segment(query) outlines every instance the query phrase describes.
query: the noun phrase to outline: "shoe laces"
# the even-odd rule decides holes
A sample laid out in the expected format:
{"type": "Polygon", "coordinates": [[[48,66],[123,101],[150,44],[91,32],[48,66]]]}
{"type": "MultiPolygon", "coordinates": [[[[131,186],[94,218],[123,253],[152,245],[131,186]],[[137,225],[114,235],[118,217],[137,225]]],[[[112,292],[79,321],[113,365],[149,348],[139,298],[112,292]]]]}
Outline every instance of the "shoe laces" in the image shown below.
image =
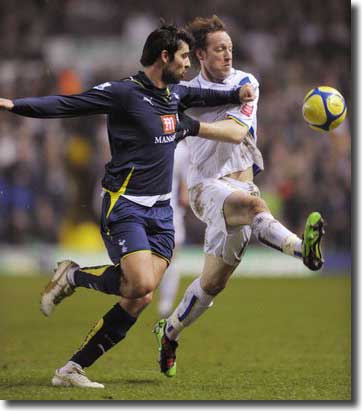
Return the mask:
{"type": "Polygon", "coordinates": [[[79,375],[79,379],[84,382],[91,382],[87,376],[86,375],[84,369],[76,367],[74,367],[71,371],[79,375]]]}

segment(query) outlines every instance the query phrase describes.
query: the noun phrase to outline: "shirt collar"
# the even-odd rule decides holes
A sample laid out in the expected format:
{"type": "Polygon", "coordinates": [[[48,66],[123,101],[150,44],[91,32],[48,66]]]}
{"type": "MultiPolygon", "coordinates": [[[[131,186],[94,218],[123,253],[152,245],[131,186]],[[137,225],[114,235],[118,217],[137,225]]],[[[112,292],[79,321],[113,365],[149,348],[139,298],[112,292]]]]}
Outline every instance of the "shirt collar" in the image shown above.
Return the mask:
{"type": "Polygon", "coordinates": [[[163,88],[159,88],[155,86],[153,82],[149,79],[143,71],[139,71],[135,77],[135,78],[143,84],[146,88],[151,89],[155,92],[158,93],[163,96],[167,97],[171,94],[170,93],[169,87],[163,88]]]}
{"type": "Polygon", "coordinates": [[[235,69],[231,67],[231,71],[228,77],[227,77],[220,83],[214,83],[209,80],[204,78],[201,71],[200,72],[198,76],[198,79],[201,84],[209,85],[222,84],[227,85],[232,83],[232,78],[233,78],[235,73],[235,69]]]}

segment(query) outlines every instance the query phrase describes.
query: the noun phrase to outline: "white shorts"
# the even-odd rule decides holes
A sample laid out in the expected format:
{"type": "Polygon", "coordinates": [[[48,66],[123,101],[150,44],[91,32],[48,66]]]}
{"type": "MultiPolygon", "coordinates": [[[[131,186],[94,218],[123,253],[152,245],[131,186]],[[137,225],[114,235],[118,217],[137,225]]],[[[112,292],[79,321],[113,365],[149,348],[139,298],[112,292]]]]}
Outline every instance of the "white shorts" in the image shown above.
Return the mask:
{"type": "Polygon", "coordinates": [[[261,196],[258,187],[252,182],[242,182],[226,177],[219,178],[221,179],[210,178],[193,187],[189,190],[190,206],[197,217],[207,225],[204,244],[204,252],[215,256],[222,257],[225,263],[234,266],[239,264],[244,253],[251,236],[251,229],[249,225],[245,225],[237,227],[227,227],[224,217],[223,208],[225,199],[232,193],[236,191],[241,191],[256,196],[261,196]]]}

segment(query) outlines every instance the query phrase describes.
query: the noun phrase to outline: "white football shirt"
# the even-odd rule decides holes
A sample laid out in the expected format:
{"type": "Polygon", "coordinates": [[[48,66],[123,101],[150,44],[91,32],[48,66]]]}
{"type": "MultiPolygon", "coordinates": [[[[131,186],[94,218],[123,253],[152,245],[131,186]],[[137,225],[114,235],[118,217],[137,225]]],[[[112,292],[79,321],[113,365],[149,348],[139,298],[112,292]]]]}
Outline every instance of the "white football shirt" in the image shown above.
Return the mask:
{"type": "Polygon", "coordinates": [[[198,137],[191,136],[186,139],[189,150],[190,160],[190,164],[187,182],[189,188],[193,187],[206,178],[220,178],[233,172],[246,170],[253,165],[254,173],[264,169],[262,156],[256,145],[257,137],[257,107],[259,96],[259,83],[253,75],[236,69],[232,69],[231,74],[221,83],[214,83],[206,80],[201,73],[189,82],[182,82],[183,85],[207,89],[222,90],[230,90],[238,87],[244,84],[249,83],[253,86],[256,94],[256,99],[252,102],[239,105],[228,105],[212,107],[202,107],[192,108],[186,111],[186,113],[201,122],[213,122],[230,118],[247,127],[250,131],[240,145],[209,140],[198,137]]]}

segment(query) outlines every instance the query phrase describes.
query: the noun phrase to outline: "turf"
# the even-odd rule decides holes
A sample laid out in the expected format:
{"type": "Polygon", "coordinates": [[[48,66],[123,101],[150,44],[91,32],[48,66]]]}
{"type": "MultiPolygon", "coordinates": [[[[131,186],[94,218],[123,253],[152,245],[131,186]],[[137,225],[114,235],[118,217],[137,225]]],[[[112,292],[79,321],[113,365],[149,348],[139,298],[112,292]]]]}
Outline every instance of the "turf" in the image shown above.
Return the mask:
{"type": "MultiPolygon", "coordinates": [[[[351,400],[350,325],[350,280],[349,276],[288,279],[232,279],[227,288],[215,301],[214,307],[195,324],[183,333],[178,354],[178,372],[176,378],[168,379],[160,374],[156,360],[155,336],[150,332],[157,317],[156,303],[147,308],[125,340],[109,352],[87,371],[89,377],[106,385],[104,390],[52,387],[50,381],[55,368],[61,366],[80,344],[94,322],[106,312],[117,299],[82,288],[59,306],[50,318],[43,317],[39,310],[39,293],[46,281],[46,277],[20,278],[0,276],[1,302],[1,319],[0,398],[10,400],[351,400]]],[[[185,277],[181,284],[181,293],[191,279],[185,277]]]]}

